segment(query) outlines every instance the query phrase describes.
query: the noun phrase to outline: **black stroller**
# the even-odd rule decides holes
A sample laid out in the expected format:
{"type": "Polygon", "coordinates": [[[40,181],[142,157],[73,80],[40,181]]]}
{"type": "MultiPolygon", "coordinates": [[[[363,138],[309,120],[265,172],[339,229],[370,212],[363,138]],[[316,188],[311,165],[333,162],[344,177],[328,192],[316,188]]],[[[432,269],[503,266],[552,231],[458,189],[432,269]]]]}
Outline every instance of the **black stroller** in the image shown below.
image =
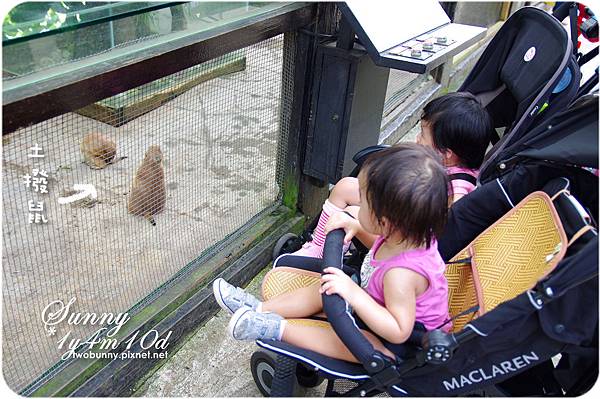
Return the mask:
{"type": "MultiPolygon", "coordinates": [[[[481,170],[480,179],[489,179],[502,164],[495,164],[496,153],[520,138],[530,127],[539,125],[553,116],[557,112],[566,108],[578,94],[581,75],[573,49],[573,44],[566,32],[556,18],[539,9],[531,7],[524,7],[513,14],[496,34],[458,91],[467,91],[473,93],[486,107],[493,119],[495,128],[504,132],[502,139],[498,142],[498,136],[493,136],[489,139],[495,144],[481,170]]],[[[275,245],[273,252],[274,261],[279,255],[296,251],[307,241],[311,239],[311,232],[319,221],[317,216],[299,237],[291,233],[282,236],[275,245]]],[[[382,146],[374,146],[365,149],[356,154],[353,159],[357,166],[350,175],[355,177],[364,159],[371,153],[379,150],[382,146]]],[[[365,250],[359,243],[355,242],[358,254],[348,264],[356,264],[356,258],[364,254],[365,250]]]]}
{"type": "MultiPolygon", "coordinates": [[[[360,362],[356,364],[333,359],[277,341],[256,341],[261,349],[251,357],[252,372],[261,393],[273,396],[292,396],[298,386],[316,386],[324,377],[328,380],[326,396],[372,396],[384,393],[394,396],[446,396],[484,393],[522,395],[578,395],[587,391],[597,378],[598,342],[598,241],[594,218],[585,208],[597,216],[598,177],[586,168],[598,169],[598,95],[583,96],[567,110],[552,117],[552,127],[522,135],[522,140],[504,149],[519,160],[500,176],[487,182],[453,206],[446,231],[439,241],[442,256],[447,260],[453,330],[449,335],[439,330],[413,334],[407,345],[407,356],[391,360],[375,350],[356,327],[344,301],[338,296],[324,296],[323,303],[328,322],[360,362]],[[525,375],[527,391],[520,383],[525,375]]],[[[327,237],[324,260],[284,255],[279,258],[263,282],[263,295],[266,299],[297,286],[314,283],[322,265],[341,267],[341,232],[337,231],[327,237]]]]}

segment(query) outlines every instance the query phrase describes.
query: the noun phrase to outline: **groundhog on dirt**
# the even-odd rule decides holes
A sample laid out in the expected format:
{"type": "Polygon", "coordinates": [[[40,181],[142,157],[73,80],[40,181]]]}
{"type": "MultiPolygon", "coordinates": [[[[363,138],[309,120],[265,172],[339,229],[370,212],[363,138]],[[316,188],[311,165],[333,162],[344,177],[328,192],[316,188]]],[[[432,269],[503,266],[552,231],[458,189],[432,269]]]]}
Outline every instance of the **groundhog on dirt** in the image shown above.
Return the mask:
{"type": "Polygon", "coordinates": [[[166,198],[165,177],[162,161],[163,157],[160,147],[156,145],[152,145],[148,149],[141,164],[136,173],[132,185],[128,205],[128,211],[132,214],[145,217],[154,225],[156,224],[153,216],[163,211],[165,207],[166,198]]]}
{"type": "Polygon", "coordinates": [[[80,148],[84,158],[84,162],[93,169],[100,169],[104,168],[109,164],[115,161],[117,147],[115,142],[102,134],[95,132],[85,135],[80,145],[80,148]]]}

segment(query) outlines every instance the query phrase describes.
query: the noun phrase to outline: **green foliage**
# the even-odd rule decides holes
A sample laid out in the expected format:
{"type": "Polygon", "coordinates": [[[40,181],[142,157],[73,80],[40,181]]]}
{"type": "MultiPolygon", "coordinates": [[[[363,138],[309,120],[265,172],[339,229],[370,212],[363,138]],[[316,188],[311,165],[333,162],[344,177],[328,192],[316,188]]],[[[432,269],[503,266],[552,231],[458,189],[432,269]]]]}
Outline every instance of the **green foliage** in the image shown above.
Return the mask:
{"type": "Polygon", "coordinates": [[[299,190],[298,185],[293,176],[289,175],[285,178],[282,189],[283,193],[282,201],[284,206],[288,207],[289,209],[296,210],[297,205],[298,201],[298,196],[299,190]]]}
{"type": "MultiPolygon", "coordinates": [[[[67,14],[71,7],[64,2],[26,2],[18,5],[8,12],[3,21],[3,39],[11,39],[44,32],[59,28],[64,25],[67,19],[67,14]]],[[[85,2],[72,2],[77,3],[85,4],[85,2]]]]}

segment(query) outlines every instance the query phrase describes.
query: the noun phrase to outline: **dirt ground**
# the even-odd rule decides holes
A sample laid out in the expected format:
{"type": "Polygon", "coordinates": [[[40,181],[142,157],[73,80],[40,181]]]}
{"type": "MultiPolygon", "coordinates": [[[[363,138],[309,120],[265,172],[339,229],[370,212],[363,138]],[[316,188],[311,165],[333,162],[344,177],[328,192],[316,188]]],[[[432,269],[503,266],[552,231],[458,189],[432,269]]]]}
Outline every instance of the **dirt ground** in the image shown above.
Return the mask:
{"type": "Polygon", "coordinates": [[[42,311],[51,301],[77,298],[72,312],[124,312],[198,256],[206,249],[240,227],[253,216],[277,200],[276,157],[279,123],[283,37],[278,37],[246,49],[247,70],[206,82],[152,111],[117,128],[74,113],[70,113],[13,133],[3,139],[2,195],[3,199],[3,364],[5,380],[12,389],[20,390],[57,361],[64,350],[59,350],[57,341],[71,330],[73,338],[85,338],[98,328],[93,326],[71,326],[61,323],[53,337],[45,332],[41,317],[42,311]],[[127,201],[133,177],[149,145],[159,145],[163,153],[167,195],[165,211],[155,217],[156,226],[127,212],[127,201]],[[101,170],[93,170],[83,163],[79,147],[82,136],[91,131],[101,132],[117,142],[117,155],[126,158],[101,170]],[[98,203],[91,207],[58,204],[57,199],[75,184],[93,184],[98,192],[98,203]],[[31,173],[34,166],[49,172],[48,194],[40,194],[25,186],[23,176],[31,173]],[[43,201],[47,224],[28,224],[28,200],[43,201]],[[41,146],[45,157],[35,161],[27,156],[35,143],[41,146]]]}

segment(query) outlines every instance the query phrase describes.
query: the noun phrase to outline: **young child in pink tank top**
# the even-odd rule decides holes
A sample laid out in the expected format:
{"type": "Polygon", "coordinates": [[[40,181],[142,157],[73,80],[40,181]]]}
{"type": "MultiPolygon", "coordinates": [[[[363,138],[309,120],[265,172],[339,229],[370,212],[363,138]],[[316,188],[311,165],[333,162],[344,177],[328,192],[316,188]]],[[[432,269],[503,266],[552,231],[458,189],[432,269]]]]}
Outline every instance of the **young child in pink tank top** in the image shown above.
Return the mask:
{"type": "Polygon", "coordinates": [[[395,345],[405,342],[410,336],[417,321],[429,329],[437,328],[449,320],[448,307],[448,288],[444,273],[445,265],[437,250],[435,235],[442,231],[447,217],[447,175],[437,153],[430,148],[411,143],[392,147],[370,156],[365,163],[358,177],[362,202],[357,218],[332,219],[325,228],[329,231],[343,227],[346,233],[343,241],[349,242],[357,230],[362,229],[378,237],[366,260],[363,278],[364,290],[338,268],[326,268],[320,282],[261,302],[248,293],[220,279],[215,280],[213,288],[217,302],[233,315],[228,326],[232,338],[240,340],[272,339],[282,341],[338,359],[358,362],[332,329],[305,323],[288,322],[288,319],[304,318],[322,311],[322,294],[338,294],[349,304],[363,327],[361,331],[377,350],[391,358],[395,358],[395,345]]]}

